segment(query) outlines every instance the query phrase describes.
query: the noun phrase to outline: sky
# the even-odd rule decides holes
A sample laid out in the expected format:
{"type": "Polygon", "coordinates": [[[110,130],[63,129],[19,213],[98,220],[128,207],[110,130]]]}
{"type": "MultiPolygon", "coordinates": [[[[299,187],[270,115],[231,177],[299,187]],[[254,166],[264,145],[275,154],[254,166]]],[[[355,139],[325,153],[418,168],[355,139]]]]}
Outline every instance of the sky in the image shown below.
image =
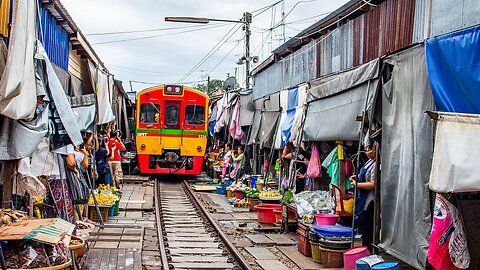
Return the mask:
{"type": "Polygon", "coordinates": [[[182,16],[232,20],[240,20],[246,11],[253,13],[250,55],[259,57],[259,63],[270,56],[272,51],[284,42],[281,20],[282,9],[286,16],[285,21],[285,39],[287,40],[347,2],[349,0],[286,0],[264,10],[279,0],[105,0],[62,0],[63,4],[106,66],[116,79],[123,81],[125,89],[130,91],[130,80],[133,91],[139,91],[154,84],[178,83],[192,86],[199,83],[206,83],[206,78],[225,80],[228,75],[237,77],[239,85],[244,87],[245,65],[238,65],[237,61],[245,54],[244,33],[242,24],[211,22],[207,24],[200,24],[165,22],[164,16],[182,16]]]}

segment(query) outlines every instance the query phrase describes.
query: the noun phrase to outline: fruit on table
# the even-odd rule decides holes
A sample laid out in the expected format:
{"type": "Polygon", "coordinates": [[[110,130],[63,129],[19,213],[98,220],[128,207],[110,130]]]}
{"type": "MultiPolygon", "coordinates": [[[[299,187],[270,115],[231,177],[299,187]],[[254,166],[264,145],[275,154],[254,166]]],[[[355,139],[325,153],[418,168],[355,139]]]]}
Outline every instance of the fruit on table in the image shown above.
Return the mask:
{"type": "Polygon", "coordinates": [[[263,197],[279,197],[281,196],[279,192],[274,192],[270,190],[268,191],[267,191],[260,193],[260,195],[258,196],[263,197]]]}
{"type": "MultiPolygon", "coordinates": [[[[100,194],[95,194],[95,198],[96,198],[98,204],[114,204],[117,199],[116,196],[103,194],[102,193],[100,194]]],[[[94,204],[94,200],[92,194],[90,194],[88,204],[94,204]]]]}

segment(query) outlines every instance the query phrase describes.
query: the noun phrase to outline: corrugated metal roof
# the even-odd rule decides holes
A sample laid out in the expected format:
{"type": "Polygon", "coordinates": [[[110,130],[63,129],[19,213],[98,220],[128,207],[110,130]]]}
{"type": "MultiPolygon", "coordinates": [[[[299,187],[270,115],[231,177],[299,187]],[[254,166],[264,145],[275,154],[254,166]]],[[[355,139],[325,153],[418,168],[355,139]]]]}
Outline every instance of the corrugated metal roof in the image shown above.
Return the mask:
{"type": "Polygon", "coordinates": [[[415,8],[414,23],[413,28],[412,43],[419,43],[424,41],[425,37],[425,20],[426,4],[426,0],[416,0],[415,4],[415,8]]]}
{"type": "Polygon", "coordinates": [[[9,36],[9,27],[10,19],[11,3],[12,5],[11,0],[2,0],[4,1],[0,1],[0,35],[7,37],[9,36]]]}
{"type": "Polygon", "coordinates": [[[40,40],[43,44],[48,55],[51,61],[57,65],[64,70],[68,70],[69,53],[70,49],[69,42],[69,37],[67,31],[61,26],[57,24],[57,20],[48,9],[42,6],[40,8],[40,12],[39,16],[40,20],[37,26],[37,32],[40,40]]]}

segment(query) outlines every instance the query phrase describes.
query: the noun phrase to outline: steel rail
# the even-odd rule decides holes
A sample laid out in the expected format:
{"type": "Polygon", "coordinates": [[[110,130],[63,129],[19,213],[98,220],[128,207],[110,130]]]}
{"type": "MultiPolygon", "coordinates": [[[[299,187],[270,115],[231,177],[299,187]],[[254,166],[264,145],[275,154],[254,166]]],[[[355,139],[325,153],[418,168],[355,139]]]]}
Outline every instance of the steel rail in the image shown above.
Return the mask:
{"type": "Polygon", "coordinates": [[[185,192],[195,205],[197,209],[200,209],[203,215],[211,226],[213,227],[221,241],[223,242],[224,246],[229,252],[232,255],[236,265],[241,267],[247,270],[253,270],[252,266],[247,262],[243,256],[229,239],[228,237],[223,231],[207,210],[203,207],[200,201],[194,193],[188,184],[187,180],[183,180],[182,186],[186,192],[185,192]]]}
{"type": "Polygon", "coordinates": [[[160,192],[159,188],[158,179],[155,179],[154,192],[155,214],[156,214],[157,234],[158,239],[159,243],[160,257],[161,257],[162,267],[163,270],[168,270],[170,269],[164,240],[162,226],[160,214],[160,197],[159,199],[160,192]]]}

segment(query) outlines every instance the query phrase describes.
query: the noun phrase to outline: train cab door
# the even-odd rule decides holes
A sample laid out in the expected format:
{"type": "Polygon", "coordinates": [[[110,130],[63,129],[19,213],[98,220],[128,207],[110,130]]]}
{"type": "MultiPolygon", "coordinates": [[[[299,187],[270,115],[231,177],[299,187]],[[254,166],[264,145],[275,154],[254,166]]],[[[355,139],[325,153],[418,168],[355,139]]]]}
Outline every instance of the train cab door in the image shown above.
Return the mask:
{"type": "Polygon", "coordinates": [[[182,141],[181,139],[183,122],[181,120],[181,102],[177,101],[168,101],[164,103],[165,114],[164,112],[164,129],[162,133],[165,139],[164,144],[164,149],[179,149],[182,141]]]}
{"type": "Polygon", "coordinates": [[[184,142],[185,148],[184,146],[185,155],[190,156],[199,156],[203,155],[203,151],[206,147],[206,130],[207,122],[206,111],[207,109],[204,104],[198,102],[198,100],[187,100],[184,105],[184,142]]]}

